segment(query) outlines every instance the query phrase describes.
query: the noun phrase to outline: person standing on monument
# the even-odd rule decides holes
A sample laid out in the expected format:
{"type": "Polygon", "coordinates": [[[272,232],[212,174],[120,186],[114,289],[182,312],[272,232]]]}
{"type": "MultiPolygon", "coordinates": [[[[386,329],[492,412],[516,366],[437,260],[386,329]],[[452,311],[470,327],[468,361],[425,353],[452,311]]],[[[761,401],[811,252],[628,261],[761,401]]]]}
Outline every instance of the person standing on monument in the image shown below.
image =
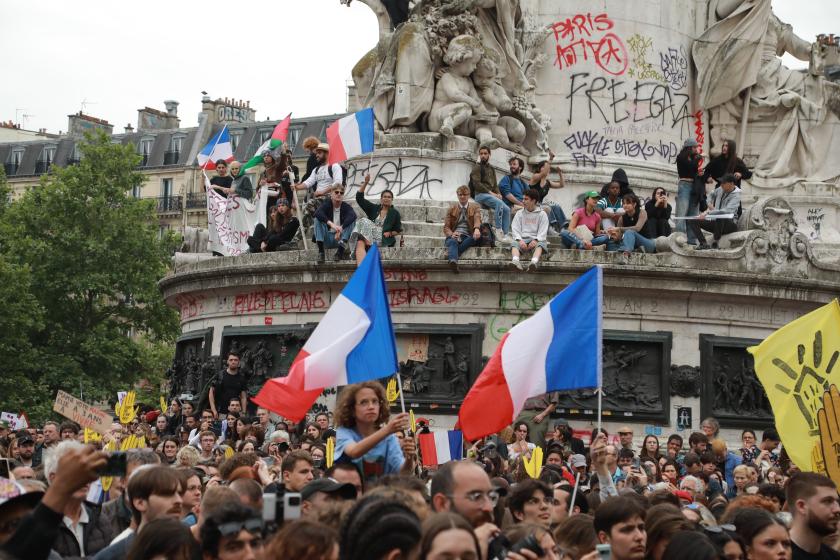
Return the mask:
{"type": "Polygon", "coordinates": [[[531,442],[538,446],[544,446],[546,441],[546,434],[550,427],[547,419],[556,408],[559,401],[559,393],[555,392],[550,392],[528,399],[525,403],[522,410],[516,420],[514,424],[525,423],[528,428],[528,433],[530,436],[531,442]]]}
{"type": "Polygon", "coordinates": [[[474,194],[474,200],[483,207],[492,211],[495,217],[496,237],[506,243],[510,242],[511,209],[505,202],[499,190],[494,169],[489,162],[491,152],[489,147],[483,145],[479,150],[479,160],[473,167],[470,176],[470,187],[474,194]]]}
{"type": "Polygon", "coordinates": [[[226,414],[231,399],[239,398],[243,406],[247,401],[247,386],[245,376],[241,374],[240,367],[240,356],[233,352],[228,352],[227,365],[225,370],[221,372],[216,381],[210,388],[208,397],[210,408],[213,414],[214,418],[219,418],[219,413],[226,414]]]}
{"type": "MultiPolygon", "coordinates": [[[[689,138],[684,141],[683,147],[676,159],[678,179],[676,205],[676,217],[696,216],[700,211],[699,206],[702,200],[705,205],[705,183],[698,180],[699,167],[703,158],[700,152],[701,148],[695,138],[689,138]]],[[[676,220],[677,231],[687,233],[689,244],[696,244],[696,239],[692,231],[687,231],[686,220],[676,220]]]]}

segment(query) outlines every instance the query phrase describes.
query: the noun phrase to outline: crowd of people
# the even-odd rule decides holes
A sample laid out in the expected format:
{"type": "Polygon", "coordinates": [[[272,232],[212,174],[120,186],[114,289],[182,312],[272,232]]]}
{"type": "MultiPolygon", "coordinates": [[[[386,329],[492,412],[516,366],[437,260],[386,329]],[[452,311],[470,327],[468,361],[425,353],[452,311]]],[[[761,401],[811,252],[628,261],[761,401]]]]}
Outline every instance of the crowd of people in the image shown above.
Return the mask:
{"type": "Polygon", "coordinates": [[[421,418],[411,427],[408,413],[391,413],[384,385],[374,381],[344,387],[332,412],[318,412],[297,423],[253,405],[235,381],[221,379],[206,404],[172,399],[164,410],[141,405],[137,417],[128,424],[117,423],[96,442],[84,444],[85,431],[69,420],[15,431],[0,425],[0,449],[9,470],[0,481],[0,557],[33,560],[65,558],[214,560],[295,559],[580,560],[802,560],[838,558],[840,507],[836,485],[824,475],[803,472],[787,458],[775,429],[743,430],[739,444],[723,441],[717,421],[708,417],[686,440],[680,435],[638,437],[631,426],[621,426],[614,435],[605,430],[577,431],[555,413],[556,393],[530,399],[518,420],[501,432],[464,445],[464,456],[436,466],[422,460],[416,438],[430,428],[421,418]],[[100,450],[111,441],[118,445],[132,436],[141,443],[121,455],[100,450]]]}
{"type": "MultiPolygon", "coordinates": [[[[549,196],[551,190],[565,188],[563,170],[552,165],[555,155],[549,150],[549,158],[534,165],[529,178],[525,179],[526,164],[519,156],[509,159],[509,173],[497,181],[496,171],[490,163],[490,148],[481,147],[466,184],[455,190],[459,201],[447,212],[443,229],[449,266],[457,273],[459,256],[472,246],[510,246],[512,267],[522,270],[536,270],[543,255],[548,255],[548,236],[559,236],[562,249],[590,250],[598,246],[623,254],[620,262],[627,263],[633,251],[656,253],[656,238],[671,235],[673,222],[697,250],[716,249],[722,236],[737,230],[741,209],[740,181],[752,175],[736,152],[735,142],[726,140],[720,154],[703,167],[704,159],[697,141],[689,137],[676,159],[678,177],[675,212],[669,202],[667,189],[656,187],[649,198],[643,200],[634,192],[624,169],[616,169],[611,179],[600,191],[587,191],[568,219],[561,205],[549,196]],[[489,211],[491,223],[482,223],[481,208],[489,211]],[[703,231],[712,232],[712,245],[708,244],[703,231]],[[553,169],[559,174],[556,181],[549,178],[553,169]],[[520,258],[530,256],[527,266],[520,258]]],[[[310,153],[305,174],[300,183],[295,183],[298,173],[286,146],[276,162],[275,153],[267,151],[256,192],[239,172],[241,165],[234,161],[229,167],[221,160],[217,164],[218,175],[210,183],[225,196],[233,193],[250,197],[266,187],[271,202],[266,226],[260,224],[248,240],[251,252],[266,252],[299,248],[294,240],[301,225],[313,226],[319,264],[326,261],[325,250],[335,248],[335,261],[354,257],[358,265],[373,243],[392,248],[403,231],[400,213],[391,190],[382,190],[378,205],[366,199],[365,191],[372,179],[367,173],[354,196],[361,215],[345,200],[347,172],[339,163],[329,164],[329,146],[313,137],[305,139],[304,146],[310,153]],[[298,191],[302,191],[302,225],[296,217],[298,191]]]]}

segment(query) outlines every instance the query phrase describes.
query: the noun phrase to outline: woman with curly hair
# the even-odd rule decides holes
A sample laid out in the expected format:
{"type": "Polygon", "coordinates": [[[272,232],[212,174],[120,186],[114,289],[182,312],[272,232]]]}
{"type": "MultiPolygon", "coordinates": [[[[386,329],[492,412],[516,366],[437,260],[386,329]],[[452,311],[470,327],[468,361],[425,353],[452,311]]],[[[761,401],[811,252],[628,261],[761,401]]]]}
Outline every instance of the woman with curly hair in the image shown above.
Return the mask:
{"type": "Polygon", "coordinates": [[[336,409],[336,422],[338,427],[336,432],[335,463],[348,462],[355,464],[367,481],[371,481],[383,475],[397,473],[410,474],[414,468],[414,441],[404,442],[405,456],[394,433],[408,428],[408,413],[400,413],[391,418],[384,387],[380,383],[371,381],[348,386],[340,393],[336,409]]]}

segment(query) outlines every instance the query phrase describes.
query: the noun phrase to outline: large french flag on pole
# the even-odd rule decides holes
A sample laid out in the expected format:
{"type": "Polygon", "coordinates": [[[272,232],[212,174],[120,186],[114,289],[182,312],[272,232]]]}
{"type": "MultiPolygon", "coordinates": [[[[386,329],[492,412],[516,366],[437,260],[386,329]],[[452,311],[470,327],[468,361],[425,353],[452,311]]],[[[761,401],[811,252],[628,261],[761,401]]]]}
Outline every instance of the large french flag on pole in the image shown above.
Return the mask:
{"type": "Polygon", "coordinates": [[[374,244],[356,271],[326,313],[295,359],[287,377],[269,379],[253,400],[257,404],[294,421],[303,419],[325,387],[339,386],[387,377],[399,370],[395,338],[390,313],[385,282],[378,247],[374,244]]]}
{"type": "Polygon", "coordinates": [[[215,169],[215,162],[221,159],[229,163],[234,159],[229,131],[226,124],[217,134],[213,136],[205,147],[201,150],[197,156],[198,163],[201,168],[207,170],[215,169]]]}
{"type": "Polygon", "coordinates": [[[370,152],[374,151],[374,116],[372,107],[342,118],[333,123],[326,131],[327,141],[330,147],[329,158],[330,165],[370,152]]]}
{"type": "Polygon", "coordinates": [[[602,366],[602,269],[594,266],[556,296],[533,316],[513,327],[502,339],[494,354],[466,396],[459,413],[459,425],[469,442],[501,430],[512,423],[521,411],[527,399],[547,392],[601,387],[602,366]]]}
{"type": "Polygon", "coordinates": [[[434,467],[455,460],[455,461],[463,459],[463,435],[461,431],[457,430],[439,431],[419,435],[418,439],[422,460],[423,466],[434,467]]]}

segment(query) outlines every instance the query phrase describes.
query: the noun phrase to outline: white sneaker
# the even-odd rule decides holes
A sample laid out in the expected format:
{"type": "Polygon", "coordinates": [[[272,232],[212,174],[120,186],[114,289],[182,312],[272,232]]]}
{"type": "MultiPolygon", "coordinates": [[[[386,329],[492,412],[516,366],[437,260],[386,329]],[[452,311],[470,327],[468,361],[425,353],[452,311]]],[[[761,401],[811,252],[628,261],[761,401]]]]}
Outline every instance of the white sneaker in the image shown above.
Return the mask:
{"type": "Polygon", "coordinates": [[[511,245],[515,242],[511,234],[505,234],[502,239],[503,243],[505,243],[511,245]]]}

